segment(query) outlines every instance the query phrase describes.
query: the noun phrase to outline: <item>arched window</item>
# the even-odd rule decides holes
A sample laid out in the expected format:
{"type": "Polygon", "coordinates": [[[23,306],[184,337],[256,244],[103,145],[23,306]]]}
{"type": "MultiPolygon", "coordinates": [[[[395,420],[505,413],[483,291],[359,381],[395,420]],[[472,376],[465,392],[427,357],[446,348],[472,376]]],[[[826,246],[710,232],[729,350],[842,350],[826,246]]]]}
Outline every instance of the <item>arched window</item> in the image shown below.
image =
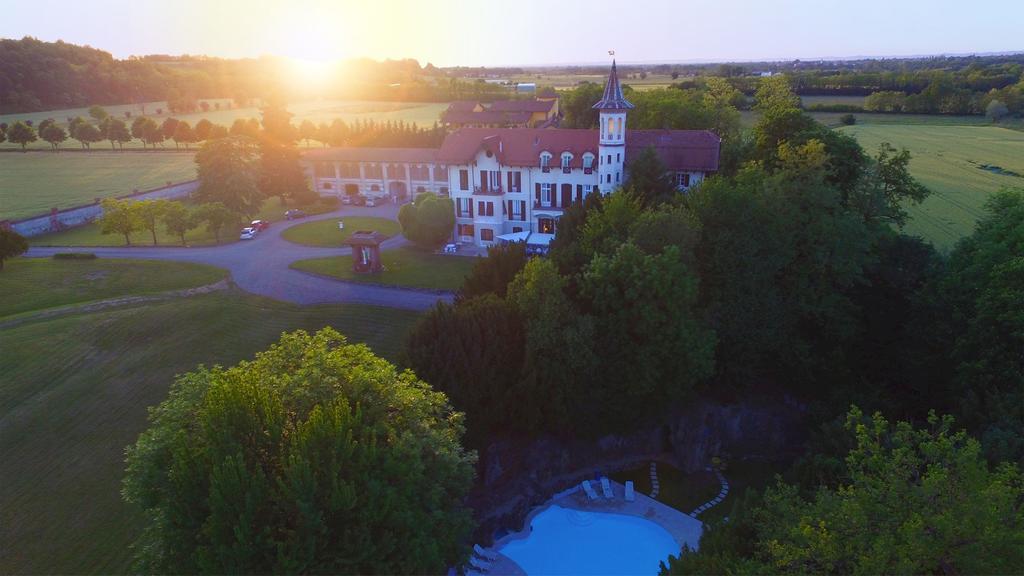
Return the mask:
{"type": "Polygon", "coordinates": [[[550,153],[545,151],[540,154],[540,165],[543,171],[547,172],[550,168],[550,164],[552,157],[550,153]]]}
{"type": "Polygon", "coordinates": [[[608,139],[609,139],[613,138],[614,130],[614,122],[613,118],[608,118],[607,129],[608,139]]]}
{"type": "Polygon", "coordinates": [[[622,137],[622,119],[621,117],[616,119],[616,139],[621,141],[622,137]]]}
{"type": "Polygon", "coordinates": [[[563,152],[561,155],[561,166],[564,172],[571,169],[571,163],[573,159],[573,155],[569,152],[563,152]]]}
{"type": "Polygon", "coordinates": [[[593,170],[593,165],[594,155],[590,153],[585,153],[582,158],[582,162],[585,173],[589,173],[593,170]]]}

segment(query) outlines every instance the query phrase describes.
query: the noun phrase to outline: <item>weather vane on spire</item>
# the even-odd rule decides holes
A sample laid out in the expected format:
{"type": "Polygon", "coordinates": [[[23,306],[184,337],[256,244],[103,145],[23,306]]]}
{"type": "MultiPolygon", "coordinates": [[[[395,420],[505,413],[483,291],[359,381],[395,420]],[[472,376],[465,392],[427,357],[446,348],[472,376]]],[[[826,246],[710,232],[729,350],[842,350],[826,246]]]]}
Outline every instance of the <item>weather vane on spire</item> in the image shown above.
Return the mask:
{"type": "Polygon", "coordinates": [[[615,55],[615,51],[613,50],[609,50],[608,53],[609,55],[613,56],[615,55]]]}

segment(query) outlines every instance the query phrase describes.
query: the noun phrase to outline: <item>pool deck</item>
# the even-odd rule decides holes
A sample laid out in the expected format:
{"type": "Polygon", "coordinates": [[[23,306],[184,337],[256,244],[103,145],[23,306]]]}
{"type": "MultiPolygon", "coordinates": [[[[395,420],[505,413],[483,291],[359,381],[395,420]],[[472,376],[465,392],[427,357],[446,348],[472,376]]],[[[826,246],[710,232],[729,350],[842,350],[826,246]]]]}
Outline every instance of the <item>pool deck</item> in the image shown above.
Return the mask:
{"type": "Polygon", "coordinates": [[[610,480],[613,494],[613,499],[604,499],[599,483],[593,483],[599,496],[598,500],[591,501],[580,487],[568,493],[561,493],[535,509],[527,516],[521,531],[509,534],[494,543],[487,551],[497,555],[497,559],[491,564],[488,574],[526,576],[525,571],[511,559],[498,552],[507,542],[528,537],[533,517],[552,505],[587,512],[598,512],[624,514],[643,518],[657,523],[672,535],[681,549],[684,544],[696,550],[704,525],[698,520],[680,511],[640,493],[635,493],[635,502],[627,502],[624,498],[625,489],[623,485],[610,480]]]}

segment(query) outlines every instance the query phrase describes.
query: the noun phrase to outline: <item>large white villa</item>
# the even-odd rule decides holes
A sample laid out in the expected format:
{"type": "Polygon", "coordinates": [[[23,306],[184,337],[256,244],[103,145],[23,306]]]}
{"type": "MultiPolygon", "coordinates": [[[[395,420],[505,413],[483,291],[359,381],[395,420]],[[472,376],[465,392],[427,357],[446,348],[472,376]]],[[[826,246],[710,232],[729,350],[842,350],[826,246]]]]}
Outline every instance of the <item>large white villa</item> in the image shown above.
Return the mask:
{"type": "Polygon", "coordinates": [[[550,242],[564,208],[594,192],[609,193],[628,179],[628,157],[652,146],[666,167],[672,172],[679,189],[684,191],[718,169],[720,137],[707,130],[631,130],[627,128],[628,111],[634,106],[624,98],[614,62],[601,100],[592,106],[599,111],[600,130],[541,128],[460,128],[448,134],[440,148],[328,148],[307,152],[303,157],[311,169],[316,190],[322,195],[361,194],[365,196],[403,198],[427,191],[452,198],[455,206],[456,227],[453,233],[454,241],[484,246],[503,240],[521,240],[540,248],[550,242]]]}

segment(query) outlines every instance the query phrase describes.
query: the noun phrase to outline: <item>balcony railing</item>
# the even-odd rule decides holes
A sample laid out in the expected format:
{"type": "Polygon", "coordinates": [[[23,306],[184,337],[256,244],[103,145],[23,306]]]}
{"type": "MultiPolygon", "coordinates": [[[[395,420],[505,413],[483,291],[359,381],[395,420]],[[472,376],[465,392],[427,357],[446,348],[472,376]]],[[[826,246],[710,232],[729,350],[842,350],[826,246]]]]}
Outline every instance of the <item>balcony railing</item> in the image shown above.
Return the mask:
{"type": "Polygon", "coordinates": [[[583,168],[584,174],[585,174],[589,175],[593,173],[593,167],[583,168]]]}
{"type": "Polygon", "coordinates": [[[493,187],[483,188],[480,186],[474,186],[474,194],[479,195],[501,195],[504,193],[501,186],[497,186],[493,187]]]}
{"type": "Polygon", "coordinates": [[[533,203],[533,209],[547,210],[562,211],[564,208],[557,206],[550,202],[539,202],[535,200],[533,203]]]}
{"type": "Polygon", "coordinates": [[[542,172],[545,173],[549,173],[551,169],[550,166],[542,166],[542,172]]]}
{"type": "Polygon", "coordinates": [[[565,174],[570,174],[571,172],[571,167],[567,166],[563,166],[562,169],[562,173],[565,174]]]}

